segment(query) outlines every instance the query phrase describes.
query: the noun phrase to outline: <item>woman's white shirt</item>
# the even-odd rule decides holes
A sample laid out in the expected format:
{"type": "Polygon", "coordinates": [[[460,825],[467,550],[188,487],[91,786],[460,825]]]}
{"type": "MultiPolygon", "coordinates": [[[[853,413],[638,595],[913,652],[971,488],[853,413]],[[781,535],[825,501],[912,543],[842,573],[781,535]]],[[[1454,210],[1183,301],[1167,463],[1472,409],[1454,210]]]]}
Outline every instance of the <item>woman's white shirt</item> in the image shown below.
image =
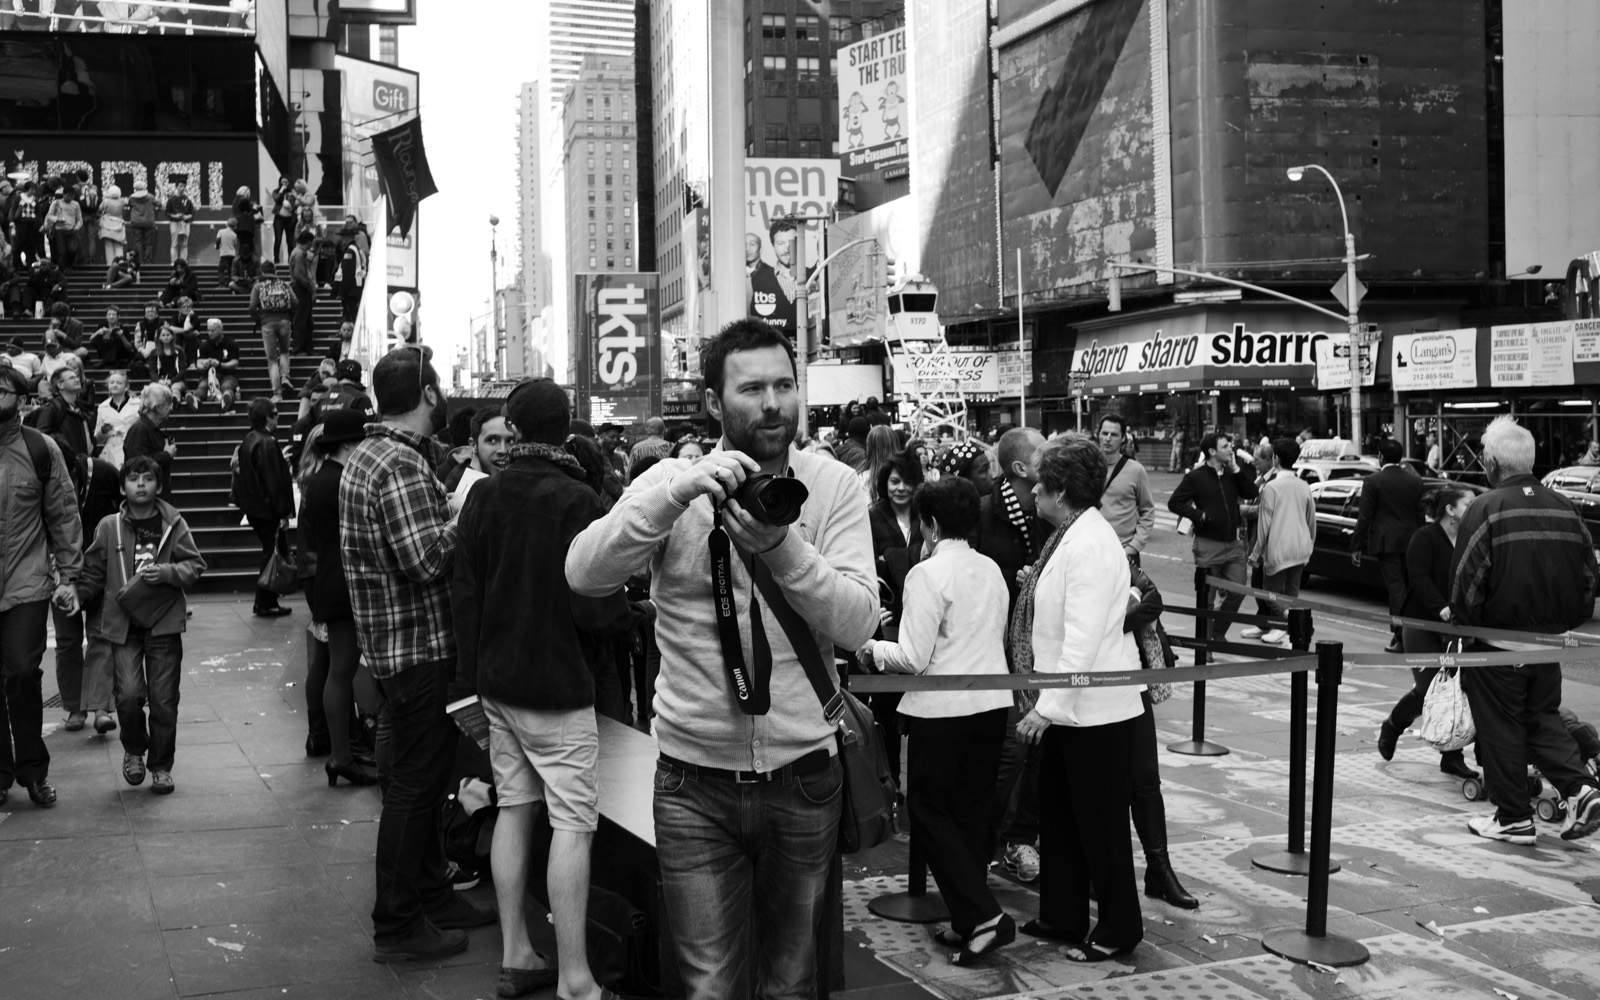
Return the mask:
{"type": "MultiPolygon", "coordinates": [[[[1108,672],[1138,670],[1140,666],[1135,638],[1123,630],[1131,577],[1128,561],[1115,531],[1096,508],[1084,511],[1067,531],[1048,563],[1040,569],[1036,591],[1032,639],[1035,671],[1055,673],[1108,672]]],[[[1143,713],[1142,685],[1118,687],[1051,688],[1041,691],[1037,711],[1052,723],[1079,727],[1105,725],[1135,718],[1143,713]]]]}
{"type": "MultiPolygon", "coordinates": [[[[1007,674],[1004,643],[1009,593],[1000,570],[991,559],[972,550],[964,539],[944,539],[934,552],[911,569],[904,586],[898,641],[875,640],[871,643],[873,659],[886,671],[927,675],[950,674],[1007,674]]],[[[971,715],[1009,706],[1014,702],[1010,690],[973,690],[965,691],[907,691],[897,710],[902,714],[922,718],[945,718],[971,715]]]]}

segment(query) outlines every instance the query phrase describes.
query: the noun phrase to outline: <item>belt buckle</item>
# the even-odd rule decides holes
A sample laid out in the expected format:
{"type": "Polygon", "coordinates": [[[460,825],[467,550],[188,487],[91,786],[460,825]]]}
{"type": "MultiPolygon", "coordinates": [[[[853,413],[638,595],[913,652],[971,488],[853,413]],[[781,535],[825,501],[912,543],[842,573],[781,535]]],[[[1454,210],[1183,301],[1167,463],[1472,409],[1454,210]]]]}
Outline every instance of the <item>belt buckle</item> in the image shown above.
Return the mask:
{"type": "Polygon", "coordinates": [[[756,784],[765,783],[771,780],[771,775],[762,773],[757,771],[733,771],[735,784],[756,784]]]}

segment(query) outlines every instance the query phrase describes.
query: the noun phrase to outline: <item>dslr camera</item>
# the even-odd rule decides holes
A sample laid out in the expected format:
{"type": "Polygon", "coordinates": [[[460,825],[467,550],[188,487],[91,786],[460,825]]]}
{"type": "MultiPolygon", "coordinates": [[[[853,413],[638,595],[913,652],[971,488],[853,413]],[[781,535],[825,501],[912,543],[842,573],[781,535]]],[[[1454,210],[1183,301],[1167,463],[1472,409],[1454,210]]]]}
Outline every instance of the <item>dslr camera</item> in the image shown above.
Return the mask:
{"type": "Polygon", "coordinates": [[[797,479],[760,473],[746,479],[733,496],[743,508],[759,521],[770,526],[782,526],[791,524],[798,520],[803,506],[809,494],[807,488],[797,479]]]}

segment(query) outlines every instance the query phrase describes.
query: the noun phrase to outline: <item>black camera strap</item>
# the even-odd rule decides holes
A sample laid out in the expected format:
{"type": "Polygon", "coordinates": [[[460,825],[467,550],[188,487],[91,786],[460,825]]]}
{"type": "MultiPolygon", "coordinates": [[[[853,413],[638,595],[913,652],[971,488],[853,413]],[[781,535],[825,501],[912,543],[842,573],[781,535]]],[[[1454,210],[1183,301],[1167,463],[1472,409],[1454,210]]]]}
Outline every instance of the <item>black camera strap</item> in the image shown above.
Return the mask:
{"type": "Polygon", "coordinates": [[[721,504],[713,504],[713,526],[709,538],[714,608],[725,668],[736,705],[746,715],[764,715],[769,711],[772,656],[763,625],[760,605],[753,592],[751,600],[751,626],[754,664],[751,670],[746,664],[739,632],[737,604],[733,584],[731,543],[722,525],[721,504]]]}

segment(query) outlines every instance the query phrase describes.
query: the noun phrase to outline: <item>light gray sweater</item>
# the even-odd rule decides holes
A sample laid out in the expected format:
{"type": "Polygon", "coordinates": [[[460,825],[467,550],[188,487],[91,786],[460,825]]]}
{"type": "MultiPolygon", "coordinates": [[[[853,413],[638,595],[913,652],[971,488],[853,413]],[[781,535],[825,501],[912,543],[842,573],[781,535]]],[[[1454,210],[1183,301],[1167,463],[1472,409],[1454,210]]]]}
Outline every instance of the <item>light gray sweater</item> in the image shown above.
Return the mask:
{"type": "Polygon", "coordinates": [[[1316,529],[1316,506],[1308,485],[1289,470],[1276,472],[1261,490],[1259,520],[1254,553],[1262,562],[1264,573],[1271,575],[1294,566],[1307,564],[1313,554],[1316,529]]]}
{"type": "MultiPolygon", "coordinates": [[[[596,597],[614,592],[634,574],[650,569],[661,665],[654,702],[660,751],[691,764],[734,770],[773,771],[818,748],[834,748],[833,731],[799,660],[765,601],[759,603],[773,658],[770,711],[764,716],[743,715],[730,692],[715,620],[707,541],[712,527],[712,504],[705,496],[679,508],[668,495],[671,479],[692,463],[670,459],[659,462],[632,484],[609,513],[575,537],[566,558],[566,577],[574,593],[596,597]]],[[[824,663],[833,666],[833,645],[856,650],[871,637],[877,625],[879,608],[867,503],[849,467],[829,457],[791,450],[789,465],[810,494],[799,519],[776,548],[760,556],[793,609],[810,625],[824,663]]],[[[750,611],[753,588],[747,556],[734,559],[734,586],[743,650],[751,663],[750,611]]]]}

